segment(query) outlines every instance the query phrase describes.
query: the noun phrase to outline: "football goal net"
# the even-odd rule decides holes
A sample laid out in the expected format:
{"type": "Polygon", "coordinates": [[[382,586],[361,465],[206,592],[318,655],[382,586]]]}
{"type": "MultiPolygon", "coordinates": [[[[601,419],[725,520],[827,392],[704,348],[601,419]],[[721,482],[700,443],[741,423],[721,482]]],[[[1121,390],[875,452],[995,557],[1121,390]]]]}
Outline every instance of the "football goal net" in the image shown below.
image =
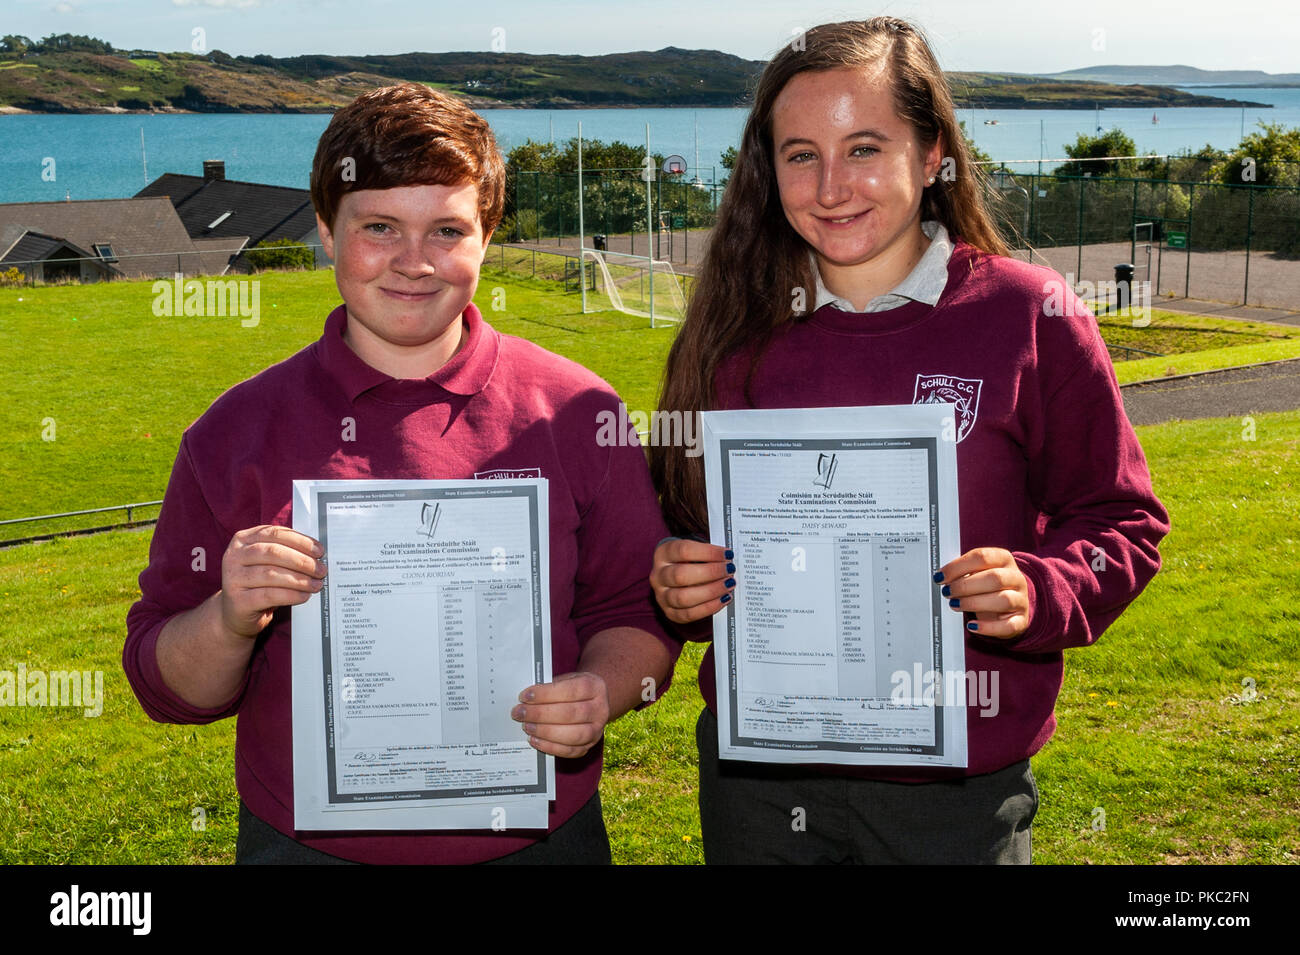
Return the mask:
{"type": "Polygon", "coordinates": [[[620,253],[583,249],[582,254],[584,281],[590,281],[589,290],[595,293],[595,300],[588,298],[586,311],[610,309],[652,320],[650,325],[681,322],[685,315],[686,303],[681,281],[670,262],[620,253]]]}

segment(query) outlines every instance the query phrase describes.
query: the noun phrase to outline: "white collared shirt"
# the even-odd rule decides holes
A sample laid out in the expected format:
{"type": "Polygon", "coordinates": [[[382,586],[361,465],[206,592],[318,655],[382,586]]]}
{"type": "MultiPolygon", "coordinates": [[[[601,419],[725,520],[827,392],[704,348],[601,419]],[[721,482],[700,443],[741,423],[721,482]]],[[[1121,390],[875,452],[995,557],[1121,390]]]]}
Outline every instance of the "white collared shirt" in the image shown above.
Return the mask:
{"type": "Polygon", "coordinates": [[[844,312],[867,313],[883,311],[898,307],[910,301],[917,301],[933,306],[937,303],[946,285],[948,274],[948,265],[953,246],[946,228],[936,220],[928,220],[921,223],[921,229],[930,241],[930,245],[911,272],[891,291],[874,297],[861,311],[849,301],[830,292],[823,284],[815,257],[811,252],[816,288],[814,311],[829,303],[844,312]]]}

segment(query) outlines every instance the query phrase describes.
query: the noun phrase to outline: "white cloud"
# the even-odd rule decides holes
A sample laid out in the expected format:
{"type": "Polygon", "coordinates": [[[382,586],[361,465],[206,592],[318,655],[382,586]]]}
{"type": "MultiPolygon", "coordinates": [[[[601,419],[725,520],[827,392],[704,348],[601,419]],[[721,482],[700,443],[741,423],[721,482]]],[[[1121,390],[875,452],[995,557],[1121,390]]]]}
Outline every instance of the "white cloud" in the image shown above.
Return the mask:
{"type": "Polygon", "coordinates": [[[201,6],[220,8],[245,8],[261,6],[262,0],[172,0],[173,5],[182,7],[201,6]]]}

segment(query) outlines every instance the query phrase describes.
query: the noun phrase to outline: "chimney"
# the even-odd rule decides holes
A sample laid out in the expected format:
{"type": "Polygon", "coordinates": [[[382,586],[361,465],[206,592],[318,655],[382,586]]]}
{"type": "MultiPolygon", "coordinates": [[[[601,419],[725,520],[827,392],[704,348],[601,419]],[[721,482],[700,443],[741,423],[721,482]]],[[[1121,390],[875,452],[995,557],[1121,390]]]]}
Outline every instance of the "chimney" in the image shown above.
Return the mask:
{"type": "Polygon", "coordinates": [[[203,177],[205,182],[220,180],[225,180],[225,168],[223,160],[203,160],[203,177]]]}

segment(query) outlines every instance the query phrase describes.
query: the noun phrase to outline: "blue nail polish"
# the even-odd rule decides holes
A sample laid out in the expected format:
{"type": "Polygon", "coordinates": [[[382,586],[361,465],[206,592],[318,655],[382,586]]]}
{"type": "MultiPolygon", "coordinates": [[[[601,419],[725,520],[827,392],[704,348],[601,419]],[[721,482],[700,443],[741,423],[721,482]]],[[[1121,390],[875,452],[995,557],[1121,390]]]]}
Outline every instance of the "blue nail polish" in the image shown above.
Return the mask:
{"type": "Polygon", "coordinates": [[[933,576],[934,582],[938,583],[942,582],[944,578],[944,574],[941,572],[936,572],[933,576]]]}
{"type": "Polygon", "coordinates": [[[727,563],[726,568],[726,573],[730,574],[734,574],[736,569],[734,563],[727,563]]]}
{"type": "Polygon", "coordinates": [[[730,600],[732,595],[729,593],[724,595],[720,598],[720,602],[725,603],[730,600]]]}
{"type": "Polygon", "coordinates": [[[951,597],[951,590],[949,585],[944,585],[941,590],[942,596],[947,597],[951,597]]]}
{"type": "Polygon", "coordinates": [[[724,552],[725,560],[734,560],[734,552],[729,549],[724,552]]]}
{"type": "Polygon", "coordinates": [[[978,622],[970,622],[967,624],[967,628],[972,631],[978,631],[978,622]]]}
{"type": "Polygon", "coordinates": [[[725,585],[729,588],[734,588],[736,583],[734,578],[729,578],[725,581],[725,585]]]}
{"type": "Polygon", "coordinates": [[[960,598],[953,598],[948,601],[951,608],[958,608],[960,605],[960,598]]]}

